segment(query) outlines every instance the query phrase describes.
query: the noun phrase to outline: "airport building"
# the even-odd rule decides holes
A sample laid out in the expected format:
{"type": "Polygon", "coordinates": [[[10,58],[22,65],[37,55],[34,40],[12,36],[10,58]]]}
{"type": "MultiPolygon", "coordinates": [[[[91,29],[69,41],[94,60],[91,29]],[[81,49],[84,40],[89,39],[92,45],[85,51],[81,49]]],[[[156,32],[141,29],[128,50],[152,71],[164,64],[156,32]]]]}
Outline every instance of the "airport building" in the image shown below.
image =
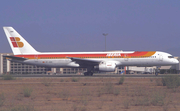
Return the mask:
{"type": "Polygon", "coordinates": [[[3,57],[3,55],[14,55],[11,53],[1,53],[0,56],[0,74],[8,73],[13,74],[46,74],[46,72],[51,70],[51,68],[40,67],[36,66],[23,64],[9,61],[5,59],[7,58],[3,57]]]}
{"type": "Polygon", "coordinates": [[[6,60],[6,58],[2,56],[5,55],[14,55],[11,53],[0,53],[0,74],[10,73],[11,74],[55,74],[53,73],[60,74],[81,74],[87,70],[86,68],[52,68],[42,67],[31,65],[24,64],[13,62],[6,60]]]}
{"type": "MultiPolygon", "coordinates": [[[[42,67],[31,65],[24,64],[13,62],[6,60],[6,58],[2,56],[5,55],[14,55],[11,53],[0,53],[0,74],[4,74],[8,73],[13,74],[82,74],[88,70],[85,68],[52,68],[42,67]]],[[[117,67],[115,71],[110,73],[118,74],[122,74],[126,73],[130,74],[139,73],[147,73],[154,74],[156,69],[156,67],[140,67],[132,66],[129,66],[125,67],[117,67]]],[[[178,74],[179,73],[180,67],[179,63],[178,65],[174,66],[162,66],[161,69],[162,71],[163,69],[164,73],[169,73],[169,70],[176,70],[178,74]]],[[[180,62],[180,57],[176,57],[176,60],[177,58],[180,62]]]]}

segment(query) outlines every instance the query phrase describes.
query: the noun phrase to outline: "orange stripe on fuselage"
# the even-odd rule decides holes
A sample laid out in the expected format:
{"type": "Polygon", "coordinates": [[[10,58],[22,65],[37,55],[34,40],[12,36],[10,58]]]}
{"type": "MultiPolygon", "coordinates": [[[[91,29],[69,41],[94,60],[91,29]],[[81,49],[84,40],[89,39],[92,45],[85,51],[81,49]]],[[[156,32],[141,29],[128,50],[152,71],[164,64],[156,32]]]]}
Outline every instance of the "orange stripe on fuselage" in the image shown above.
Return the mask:
{"type": "Polygon", "coordinates": [[[37,55],[16,55],[16,57],[22,57],[30,59],[35,59],[39,58],[37,59],[44,58],[59,58],[74,57],[76,58],[81,57],[95,57],[93,58],[98,57],[106,57],[107,54],[41,54],[37,55]]]}
{"type": "Polygon", "coordinates": [[[148,56],[149,57],[155,54],[157,52],[153,51],[149,51],[148,53],[143,56],[148,56]]]}
{"type": "Polygon", "coordinates": [[[127,58],[135,56],[143,56],[148,53],[148,51],[144,51],[142,52],[136,51],[136,52],[129,54],[121,54],[122,56],[127,58]]]}
{"type": "MultiPolygon", "coordinates": [[[[121,52],[121,56],[107,56],[108,53],[100,54],[47,54],[31,55],[14,55],[17,57],[22,57],[30,59],[37,59],[50,58],[48,59],[55,58],[60,58],[73,57],[77,58],[81,57],[88,58],[98,58],[102,57],[111,58],[118,57],[129,58],[134,56],[138,57],[136,56],[144,56],[149,57],[153,55],[154,53],[155,55],[155,51],[145,51],[139,52],[141,51],[137,51],[133,53],[126,53],[128,54],[121,52]]],[[[116,53],[120,53],[118,52],[113,52],[116,53]]]]}

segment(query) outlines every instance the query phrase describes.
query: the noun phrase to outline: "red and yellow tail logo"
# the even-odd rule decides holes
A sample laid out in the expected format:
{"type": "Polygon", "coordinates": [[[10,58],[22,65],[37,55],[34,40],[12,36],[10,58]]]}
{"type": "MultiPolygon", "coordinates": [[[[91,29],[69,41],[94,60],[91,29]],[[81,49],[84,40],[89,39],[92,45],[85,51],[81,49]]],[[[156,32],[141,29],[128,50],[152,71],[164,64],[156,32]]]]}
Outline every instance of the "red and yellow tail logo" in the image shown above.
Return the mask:
{"type": "Polygon", "coordinates": [[[17,47],[22,48],[24,46],[23,42],[21,42],[19,37],[10,37],[10,39],[12,43],[14,48],[19,48],[17,47]]]}

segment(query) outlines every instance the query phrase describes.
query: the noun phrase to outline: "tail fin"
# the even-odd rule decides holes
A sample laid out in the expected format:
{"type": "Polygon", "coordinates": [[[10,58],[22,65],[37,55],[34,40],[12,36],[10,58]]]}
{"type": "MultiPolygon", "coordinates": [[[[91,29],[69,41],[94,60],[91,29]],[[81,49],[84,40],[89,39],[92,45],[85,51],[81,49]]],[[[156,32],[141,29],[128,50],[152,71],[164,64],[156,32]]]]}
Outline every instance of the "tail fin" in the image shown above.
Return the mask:
{"type": "Polygon", "coordinates": [[[36,51],[23,37],[14,29],[12,28],[14,27],[3,27],[5,33],[7,37],[9,43],[14,54],[15,55],[30,54],[37,54],[40,53],[36,51]]]}

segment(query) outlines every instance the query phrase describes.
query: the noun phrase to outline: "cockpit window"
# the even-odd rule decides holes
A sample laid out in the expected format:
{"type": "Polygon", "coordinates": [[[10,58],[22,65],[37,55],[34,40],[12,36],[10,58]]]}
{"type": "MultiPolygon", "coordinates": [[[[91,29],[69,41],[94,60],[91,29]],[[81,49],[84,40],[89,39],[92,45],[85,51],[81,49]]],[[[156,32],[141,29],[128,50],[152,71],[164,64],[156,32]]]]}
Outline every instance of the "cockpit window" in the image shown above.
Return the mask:
{"type": "Polygon", "coordinates": [[[172,56],[168,56],[168,58],[175,58],[172,56]]]}

